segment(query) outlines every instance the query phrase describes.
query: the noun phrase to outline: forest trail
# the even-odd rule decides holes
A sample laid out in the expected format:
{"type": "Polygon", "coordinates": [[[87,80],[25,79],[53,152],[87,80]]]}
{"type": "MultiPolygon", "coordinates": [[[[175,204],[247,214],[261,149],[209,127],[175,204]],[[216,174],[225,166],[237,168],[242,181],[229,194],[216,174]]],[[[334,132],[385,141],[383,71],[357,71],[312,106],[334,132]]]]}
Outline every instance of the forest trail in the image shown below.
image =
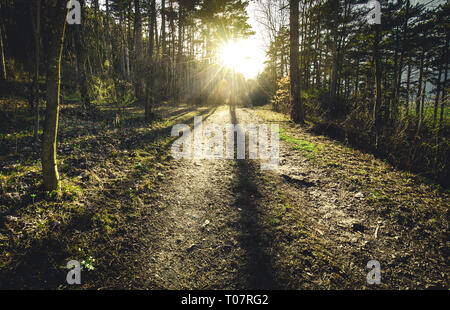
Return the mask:
{"type": "MultiPolygon", "coordinates": [[[[251,178],[248,164],[242,165],[232,160],[219,159],[215,160],[179,160],[176,168],[162,187],[163,191],[155,207],[162,212],[157,215],[157,220],[151,220],[152,231],[158,232],[149,238],[148,260],[145,265],[151,287],[174,289],[218,289],[275,288],[270,272],[270,262],[263,252],[264,248],[261,238],[262,229],[258,225],[257,211],[253,202],[258,194],[256,188],[250,188],[251,178]]],[[[210,123],[224,127],[232,122],[228,107],[221,107],[204,120],[203,127],[210,123]]]]}
{"type": "Polygon", "coordinates": [[[370,7],[349,1],[302,1],[291,0],[151,1],[132,0],[80,1],[52,1],[0,1],[0,289],[351,289],[450,289],[450,121],[448,68],[450,37],[450,1],[368,1],[370,7]],[[182,123],[192,128],[200,115],[204,125],[213,124],[226,131],[226,125],[279,125],[279,165],[274,170],[264,170],[259,159],[178,160],[171,149],[180,137],[173,134],[182,123]],[[374,285],[368,275],[381,274],[381,282],[374,285]],[[81,272],[81,282],[69,278],[81,272]]]}
{"type": "MultiPolygon", "coordinates": [[[[39,167],[34,164],[39,155],[37,145],[28,152],[30,158],[20,158],[24,166],[5,160],[2,204],[14,207],[1,210],[3,215],[0,219],[1,262],[0,288],[73,288],[66,284],[66,263],[74,259],[88,261],[92,257],[93,271],[83,271],[82,289],[283,289],[448,288],[448,224],[450,199],[448,191],[426,182],[418,176],[397,169],[373,156],[293,124],[287,117],[264,108],[197,107],[182,105],[175,107],[163,106],[156,112],[161,116],[150,125],[143,122],[143,109],[138,106],[130,107],[118,126],[112,122],[116,110],[102,110],[100,118],[81,116],[69,106],[62,110],[60,140],[58,147],[64,195],[60,200],[49,199],[39,188],[39,167]],[[202,115],[204,126],[208,124],[278,124],[280,128],[280,165],[276,170],[262,170],[257,160],[176,160],[170,156],[172,143],[171,130],[175,124],[193,125],[194,116],[202,115]],[[382,278],[380,286],[367,285],[367,263],[372,260],[380,261],[382,278]]],[[[28,140],[19,141],[19,149],[28,147],[28,140]]]]}
{"type": "MultiPolygon", "coordinates": [[[[283,128],[280,143],[280,168],[272,171],[262,171],[258,162],[251,160],[181,160],[172,162],[172,169],[162,182],[152,212],[143,222],[147,226],[141,253],[135,260],[134,271],[139,270],[139,276],[130,276],[128,286],[150,289],[267,289],[366,288],[367,263],[371,260],[380,260],[382,271],[382,288],[446,287],[448,266],[445,256],[444,230],[427,234],[428,238],[417,239],[417,233],[439,228],[439,206],[428,206],[430,219],[423,227],[415,226],[414,210],[406,210],[397,197],[401,196],[393,186],[394,194],[378,193],[380,184],[384,188],[400,181],[396,179],[402,174],[370,156],[348,150],[347,154],[335,154],[335,162],[330,162],[327,157],[337,151],[331,147],[324,151],[315,138],[333,144],[330,140],[305,133],[310,142],[289,135],[283,128]],[[379,175],[370,175],[379,183],[371,188],[358,178],[356,171],[367,170],[367,174],[372,174],[370,166],[374,166],[379,175]],[[439,239],[435,248],[428,247],[435,238],[439,239]],[[344,160],[356,170],[342,166],[344,160]],[[405,223],[399,224],[403,217],[408,217],[405,223]],[[324,156],[321,161],[315,156],[324,156]]],[[[231,109],[227,105],[214,110],[204,121],[204,125],[211,123],[222,126],[238,123],[242,125],[269,122],[266,113],[244,108],[231,109]]],[[[415,188],[416,200],[415,210],[421,208],[420,202],[426,188],[415,188]]]]}

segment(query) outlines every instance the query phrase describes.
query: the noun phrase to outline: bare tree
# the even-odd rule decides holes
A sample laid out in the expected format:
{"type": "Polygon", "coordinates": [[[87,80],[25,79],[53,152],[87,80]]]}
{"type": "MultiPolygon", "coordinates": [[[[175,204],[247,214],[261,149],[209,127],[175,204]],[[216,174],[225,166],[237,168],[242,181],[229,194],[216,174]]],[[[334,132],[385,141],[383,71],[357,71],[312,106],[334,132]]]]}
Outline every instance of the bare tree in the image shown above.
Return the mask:
{"type": "Polygon", "coordinates": [[[56,146],[58,123],[60,98],[61,66],[61,61],[63,50],[64,37],[66,26],[66,19],[67,13],[66,6],[66,2],[62,1],[47,1],[48,11],[48,22],[46,26],[48,35],[47,42],[47,79],[46,83],[47,89],[47,98],[41,158],[42,163],[44,188],[48,191],[57,191],[59,194],[60,184],[56,158],[56,146]]]}

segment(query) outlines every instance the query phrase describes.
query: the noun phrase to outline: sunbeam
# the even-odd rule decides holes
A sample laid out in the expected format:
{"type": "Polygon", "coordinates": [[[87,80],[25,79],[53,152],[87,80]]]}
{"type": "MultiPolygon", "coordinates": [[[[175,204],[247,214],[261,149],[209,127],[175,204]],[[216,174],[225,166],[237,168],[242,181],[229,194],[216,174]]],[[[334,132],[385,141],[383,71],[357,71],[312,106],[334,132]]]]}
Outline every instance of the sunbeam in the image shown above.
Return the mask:
{"type": "Polygon", "coordinates": [[[264,58],[260,56],[260,54],[254,52],[255,48],[254,43],[250,40],[241,40],[237,41],[230,41],[223,44],[219,50],[218,55],[219,60],[224,66],[241,73],[248,79],[256,77],[258,73],[262,71],[264,67],[264,58]]]}

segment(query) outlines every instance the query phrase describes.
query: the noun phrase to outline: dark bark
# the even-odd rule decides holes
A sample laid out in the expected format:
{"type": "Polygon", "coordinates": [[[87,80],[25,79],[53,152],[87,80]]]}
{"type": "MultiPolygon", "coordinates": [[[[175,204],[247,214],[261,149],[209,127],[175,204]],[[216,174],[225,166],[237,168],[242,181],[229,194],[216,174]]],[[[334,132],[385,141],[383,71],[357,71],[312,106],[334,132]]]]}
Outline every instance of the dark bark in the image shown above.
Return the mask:
{"type": "MultiPolygon", "coordinates": [[[[88,84],[86,70],[86,63],[87,61],[85,45],[82,43],[84,37],[83,24],[79,25],[74,25],[75,29],[75,47],[77,55],[78,77],[78,83],[82,101],[83,107],[86,109],[91,107],[91,103],[88,90],[88,84]]],[[[80,1],[82,12],[84,7],[85,1],[80,1]]]]}
{"type": "Polygon", "coordinates": [[[440,115],[439,122],[441,128],[443,124],[444,114],[445,105],[447,98],[447,87],[444,87],[447,86],[448,76],[448,56],[449,42],[447,38],[447,44],[444,55],[445,62],[444,73],[444,78],[443,85],[444,85],[442,92],[441,102],[440,111],[440,115]]]}
{"type": "Polygon", "coordinates": [[[144,88],[143,84],[144,84],[142,76],[143,74],[142,70],[143,64],[143,55],[142,32],[142,22],[141,15],[140,0],[134,0],[135,10],[135,18],[134,22],[135,34],[135,65],[134,69],[135,77],[135,94],[138,100],[144,100],[144,88]]]}
{"type": "Polygon", "coordinates": [[[109,1],[111,0],[106,0],[105,5],[106,3],[106,43],[107,55],[107,59],[109,63],[109,70],[110,74],[111,74],[113,66],[112,59],[112,47],[111,40],[110,21],[110,8],[109,1]]]}
{"type": "Polygon", "coordinates": [[[438,109],[439,105],[439,101],[441,90],[441,81],[443,68],[443,64],[441,61],[441,64],[439,66],[436,84],[436,90],[434,106],[433,121],[433,127],[437,126],[436,125],[438,109]]]}
{"type": "Polygon", "coordinates": [[[66,19],[67,13],[65,1],[47,1],[48,19],[49,21],[46,26],[48,35],[47,41],[47,79],[46,83],[47,93],[47,99],[45,117],[41,159],[43,172],[43,183],[45,190],[59,192],[60,184],[56,158],[56,145],[58,124],[60,97],[60,80],[61,62],[66,24],[66,19]]]}
{"type": "Polygon", "coordinates": [[[149,54],[148,59],[149,75],[147,79],[147,89],[145,111],[145,120],[149,123],[153,118],[152,110],[154,103],[154,72],[155,74],[154,65],[154,52],[155,42],[154,38],[155,30],[155,24],[154,22],[156,18],[156,0],[150,0],[150,18],[149,27],[150,25],[149,32],[149,54]]]}
{"type": "Polygon", "coordinates": [[[422,93],[420,99],[420,114],[417,128],[417,132],[416,135],[420,135],[419,134],[422,129],[424,118],[424,109],[426,93],[427,80],[426,77],[423,84],[423,88],[422,93]]]}
{"type": "Polygon", "coordinates": [[[407,117],[409,114],[409,109],[410,91],[410,87],[411,77],[412,67],[410,63],[408,65],[407,75],[406,88],[405,109],[406,109],[405,115],[406,114],[407,117]]]}
{"type": "Polygon", "coordinates": [[[401,85],[403,68],[404,57],[406,52],[407,38],[408,29],[409,11],[410,2],[411,1],[407,0],[405,6],[406,4],[405,11],[405,15],[403,25],[403,29],[402,46],[401,50],[399,63],[397,75],[397,84],[395,89],[394,98],[394,103],[397,107],[398,105],[399,97],[401,85]]]}
{"type": "Polygon", "coordinates": [[[41,16],[41,0],[36,0],[36,12],[35,35],[35,58],[34,81],[34,88],[35,110],[35,117],[34,136],[35,142],[39,140],[38,132],[39,132],[40,113],[39,108],[40,110],[39,80],[39,76],[40,54],[40,36],[41,20],[40,22],[41,16]]]}
{"type": "Polygon", "coordinates": [[[170,88],[170,92],[172,96],[172,100],[175,101],[176,99],[175,85],[176,81],[175,76],[175,46],[176,48],[175,39],[175,34],[176,30],[174,18],[173,13],[174,11],[173,0],[170,0],[170,12],[172,13],[170,16],[170,22],[169,20],[170,26],[171,41],[170,52],[170,61],[171,59],[170,68],[169,80],[170,88]]]}
{"type": "Polygon", "coordinates": [[[290,94],[290,98],[292,107],[292,111],[291,116],[293,121],[297,123],[304,124],[304,114],[303,105],[301,99],[300,88],[301,80],[300,82],[299,61],[300,56],[299,53],[299,0],[290,0],[290,83],[291,87],[290,94]]]}
{"type": "Polygon", "coordinates": [[[167,55],[166,35],[166,0],[161,0],[161,44],[163,57],[167,55]]]}
{"type": "Polygon", "coordinates": [[[417,119],[419,119],[420,113],[420,102],[422,91],[423,74],[424,66],[425,52],[423,48],[420,59],[420,61],[419,74],[417,87],[416,102],[416,115],[417,119]]]}
{"type": "Polygon", "coordinates": [[[381,62],[379,50],[380,32],[380,25],[376,24],[374,25],[375,29],[374,54],[375,72],[375,100],[373,110],[373,114],[374,126],[378,131],[380,123],[381,118],[380,117],[380,113],[382,101],[382,93],[381,83],[382,75],[381,66],[381,62]]]}
{"type": "MultiPolygon", "coordinates": [[[[1,64],[1,72],[2,70],[1,78],[6,81],[7,77],[6,67],[5,54],[3,38],[3,33],[1,19],[0,20],[0,50],[1,56],[0,54],[1,60],[0,58],[1,64]]],[[[0,10],[1,8],[1,2],[0,4],[0,10]]]]}
{"type": "Polygon", "coordinates": [[[184,18],[183,11],[184,9],[181,2],[179,2],[179,9],[178,32],[178,45],[177,52],[178,50],[177,59],[177,75],[176,79],[177,83],[176,84],[177,102],[179,103],[181,100],[182,93],[183,73],[184,68],[183,63],[183,38],[184,18]]]}
{"type": "Polygon", "coordinates": [[[163,93],[166,93],[167,89],[168,79],[168,65],[169,61],[168,58],[169,56],[167,52],[167,48],[166,25],[166,0],[161,0],[161,40],[162,64],[162,89],[163,93]]]}

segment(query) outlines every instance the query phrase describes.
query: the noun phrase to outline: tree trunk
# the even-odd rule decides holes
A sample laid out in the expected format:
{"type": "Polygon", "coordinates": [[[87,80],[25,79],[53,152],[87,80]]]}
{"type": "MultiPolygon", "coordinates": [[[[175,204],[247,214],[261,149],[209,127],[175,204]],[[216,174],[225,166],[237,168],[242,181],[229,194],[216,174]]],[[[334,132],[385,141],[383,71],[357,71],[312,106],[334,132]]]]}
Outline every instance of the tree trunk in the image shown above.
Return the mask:
{"type": "Polygon", "coordinates": [[[168,61],[166,35],[166,0],[161,0],[161,39],[162,63],[162,86],[161,88],[163,93],[165,94],[167,90],[168,76],[168,61]]]}
{"type": "Polygon", "coordinates": [[[290,98],[292,107],[292,111],[291,116],[293,121],[297,123],[304,124],[304,112],[302,103],[301,98],[300,90],[300,86],[299,57],[300,57],[299,52],[299,0],[290,0],[290,69],[290,98]]]}
{"type": "Polygon", "coordinates": [[[171,39],[171,52],[170,50],[171,55],[170,60],[171,58],[170,71],[170,91],[172,95],[172,100],[175,102],[177,98],[176,93],[176,79],[175,75],[176,59],[176,28],[175,23],[174,8],[174,4],[173,0],[170,0],[170,10],[172,14],[171,15],[170,21],[171,39]]]}
{"type": "Polygon", "coordinates": [[[155,32],[155,25],[154,21],[156,18],[156,0],[150,0],[150,5],[149,38],[149,48],[148,65],[150,73],[146,80],[147,80],[147,92],[145,110],[145,118],[146,122],[150,122],[153,118],[152,111],[154,100],[154,61],[153,56],[155,44],[154,36],[155,32]]]}
{"type": "MultiPolygon", "coordinates": [[[[389,121],[391,113],[392,115],[393,113],[394,117],[397,115],[398,102],[397,98],[398,82],[399,75],[398,74],[399,70],[401,73],[401,70],[399,62],[399,40],[396,36],[395,42],[394,57],[394,70],[393,75],[392,77],[393,81],[390,86],[391,92],[391,94],[389,100],[389,106],[387,109],[388,113],[388,117],[385,118],[389,121]]],[[[401,79],[401,74],[400,77],[401,79]]]]}
{"type": "Polygon", "coordinates": [[[409,114],[409,109],[410,91],[410,85],[412,69],[411,63],[409,63],[408,66],[407,75],[406,88],[406,92],[405,107],[406,111],[405,114],[407,118],[409,114]]]}
{"type": "Polygon", "coordinates": [[[167,54],[166,37],[166,0],[161,0],[161,44],[163,57],[167,54]]]}
{"type": "Polygon", "coordinates": [[[373,115],[374,125],[377,130],[379,129],[380,121],[380,110],[382,102],[381,83],[382,76],[381,67],[381,63],[379,51],[380,31],[380,25],[375,24],[375,34],[374,51],[375,73],[375,85],[376,83],[375,101],[373,109],[373,115]]]}
{"type": "Polygon", "coordinates": [[[60,93],[60,81],[61,61],[63,50],[63,46],[67,15],[66,4],[64,1],[48,1],[49,22],[47,25],[48,40],[47,44],[48,48],[47,63],[47,99],[44,128],[41,159],[43,172],[43,184],[46,191],[55,191],[59,194],[60,186],[56,157],[56,145],[59,113],[60,93]]]}
{"type": "MultiPolygon", "coordinates": [[[[7,77],[6,67],[5,56],[4,45],[3,40],[2,23],[0,23],[0,41],[1,65],[2,71],[1,78],[6,81],[7,77]]],[[[0,3],[0,7],[1,9],[1,5],[0,3]]]]}
{"type": "Polygon", "coordinates": [[[154,29],[154,33],[155,39],[154,37],[155,43],[154,42],[156,53],[156,58],[159,58],[160,50],[160,46],[158,30],[158,23],[156,11],[156,0],[155,1],[155,6],[154,21],[152,25],[153,25],[154,29]]]}
{"type": "Polygon", "coordinates": [[[126,34],[124,28],[124,18],[122,14],[120,16],[119,23],[119,27],[121,35],[122,47],[122,58],[121,56],[122,62],[122,74],[124,79],[128,81],[130,80],[129,69],[129,60],[127,43],[126,34]]]}
{"type": "Polygon", "coordinates": [[[109,67],[108,70],[111,75],[113,67],[112,58],[112,47],[111,40],[110,21],[110,10],[109,1],[111,0],[106,0],[106,41],[107,55],[107,59],[109,63],[109,67]]]}
{"type": "Polygon", "coordinates": [[[397,79],[397,84],[395,89],[394,98],[394,103],[397,107],[398,106],[399,96],[401,86],[402,76],[404,57],[406,50],[407,35],[408,29],[409,11],[410,1],[406,0],[405,17],[404,16],[403,29],[402,48],[401,50],[399,64],[399,68],[397,74],[398,74],[397,79]]]}
{"type": "Polygon", "coordinates": [[[176,93],[177,91],[177,102],[180,103],[181,101],[182,96],[183,72],[184,67],[183,64],[183,30],[184,24],[183,17],[184,19],[183,12],[183,7],[180,1],[179,4],[179,13],[178,36],[178,42],[177,67],[177,82],[176,86],[177,88],[176,93]]]}
{"type": "Polygon", "coordinates": [[[94,64],[97,59],[97,64],[98,66],[93,65],[96,68],[100,67],[101,72],[103,73],[103,62],[101,50],[100,45],[100,36],[99,17],[99,13],[100,9],[99,4],[99,0],[92,0],[91,2],[93,6],[94,10],[94,27],[95,47],[95,51],[96,51],[94,59],[94,64]]]}
{"type": "Polygon", "coordinates": [[[423,48],[420,60],[420,64],[418,82],[417,88],[416,103],[416,116],[418,120],[420,116],[420,102],[422,90],[423,72],[424,66],[425,52],[423,48]]]}
{"type": "MultiPolygon", "coordinates": [[[[321,36],[320,32],[321,28],[321,14],[317,14],[317,24],[315,38],[315,61],[314,59],[315,67],[315,75],[316,73],[315,80],[315,87],[320,90],[320,65],[321,45],[320,47],[321,40],[321,36]]],[[[321,1],[319,1],[318,4],[318,11],[322,10],[321,9],[321,1]]]]}
{"type": "Polygon", "coordinates": [[[356,63],[356,75],[355,79],[354,94],[357,97],[359,97],[359,86],[360,68],[360,58],[357,58],[356,63]]]}
{"type": "Polygon", "coordinates": [[[445,51],[445,55],[447,56],[444,57],[445,61],[444,74],[444,79],[443,83],[444,87],[443,87],[441,99],[440,114],[439,125],[440,123],[440,129],[442,129],[443,121],[444,117],[444,113],[445,105],[447,98],[447,87],[444,86],[447,85],[448,73],[448,39],[447,41],[447,46],[445,51]]]}
{"type": "MultiPolygon", "coordinates": [[[[75,45],[77,56],[78,61],[77,62],[79,77],[78,83],[82,101],[83,107],[86,109],[91,107],[91,103],[88,91],[88,84],[86,72],[86,50],[84,45],[82,41],[84,36],[83,24],[79,25],[73,25],[75,28],[75,45]]],[[[82,12],[83,12],[85,1],[80,1],[81,7],[82,12]]]]}
{"type": "Polygon", "coordinates": [[[423,84],[423,88],[420,100],[421,101],[420,112],[419,120],[417,128],[417,132],[416,135],[420,135],[419,134],[422,129],[424,118],[424,109],[426,92],[427,81],[426,77],[423,84]]]}
{"type": "Polygon", "coordinates": [[[134,69],[135,77],[135,90],[136,96],[138,100],[144,100],[144,92],[143,94],[144,89],[142,75],[143,57],[142,34],[142,24],[140,6],[140,0],[134,0],[135,10],[135,18],[134,22],[135,34],[135,65],[134,69]]]}
{"type": "Polygon", "coordinates": [[[433,122],[433,128],[437,127],[436,126],[437,116],[439,103],[439,99],[441,90],[441,79],[442,75],[443,63],[442,63],[440,64],[439,65],[438,74],[436,84],[437,82],[436,88],[436,92],[434,105],[433,122]]]}
{"type": "Polygon", "coordinates": [[[39,103],[40,105],[39,88],[39,75],[40,53],[40,30],[41,24],[40,20],[41,16],[41,0],[36,0],[36,15],[35,38],[35,59],[34,82],[34,97],[36,102],[35,109],[35,116],[34,137],[35,141],[39,141],[38,130],[39,132],[40,112],[40,108],[39,103]]]}

